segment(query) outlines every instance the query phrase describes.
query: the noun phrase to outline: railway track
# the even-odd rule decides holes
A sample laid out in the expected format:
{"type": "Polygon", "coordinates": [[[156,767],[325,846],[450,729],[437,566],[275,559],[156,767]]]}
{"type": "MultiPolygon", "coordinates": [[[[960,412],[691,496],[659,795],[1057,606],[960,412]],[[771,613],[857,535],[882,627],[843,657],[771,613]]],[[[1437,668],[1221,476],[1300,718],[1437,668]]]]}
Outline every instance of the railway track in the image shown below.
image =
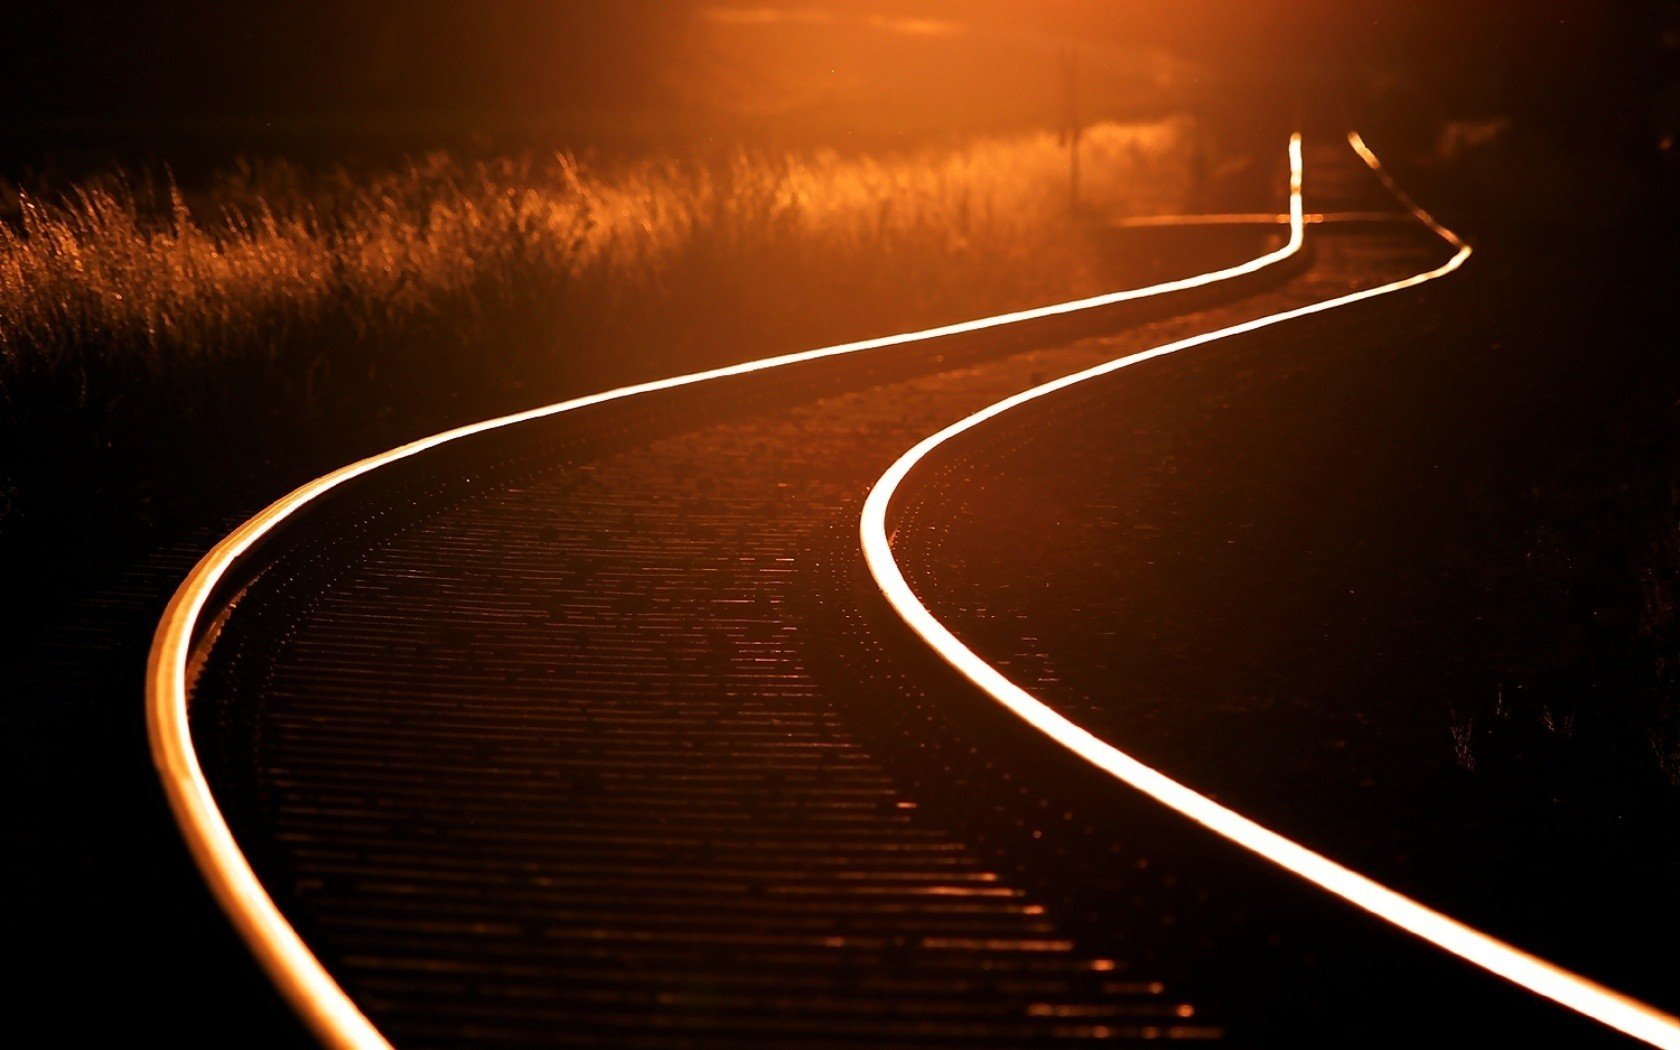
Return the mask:
{"type": "Polygon", "coordinates": [[[277,505],[210,555],[177,598],[152,656],[152,731],[167,789],[210,885],[285,994],[324,1042],[337,1045],[1016,1045],[1026,1042],[1254,1039],[1353,1029],[1369,1011],[1346,1006],[1346,973],[1412,982],[1370,997],[1416,1010],[1402,1028],[1426,1031],[1475,1001],[1491,1033],[1579,1024],[1300,889],[1015,733],[900,629],[873,589],[854,537],[872,483],[920,439],[1011,394],[1133,352],[1395,281],[1439,264],[1440,245],[1343,146],[1309,148],[1307,196],[1318,213],[1381,213],[1379,221],[1322,226],[1310,255],[1299,253],[1300,221],[1218,281],[1179,282],[1160,293],[711,375],[499,422],[352,468],[277,505]],[[1275,890],[1276,911],[1243,902],[1258,881],[1275,890]]]}

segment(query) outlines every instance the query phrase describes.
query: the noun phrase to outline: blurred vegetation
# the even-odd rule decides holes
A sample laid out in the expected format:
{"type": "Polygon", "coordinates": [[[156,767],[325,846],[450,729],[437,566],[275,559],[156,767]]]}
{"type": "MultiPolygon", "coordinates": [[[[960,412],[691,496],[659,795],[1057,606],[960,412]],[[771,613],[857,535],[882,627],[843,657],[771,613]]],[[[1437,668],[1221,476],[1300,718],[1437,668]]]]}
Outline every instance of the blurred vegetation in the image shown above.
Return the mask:
{"type": "Polygon", "coordinates": [[[1680,804],[1680,552],[1680,360],[1673,355],[1675,258],[1671,224],[1653,218],[1636,228],[1581,223],[1526,234],[1495,226],[1482,265],[1520,275],[1522,293],[1496,305],[1481,295],[1483,360],[1467,367],[1497,369],[1504,392],[1484,405],[1502,437],[1500,450],[1479,466],[1480,479],[1464,491],[1480,533],[1464,550],[1460,564],[1474,616],[1479,661],[1453,702],[1452,733],[1458,764],[1498,801],[1524,798],[1559,820],[1569,811],[1613,812],[1621,827],[1671,825],[1680,804]]]}
{"type": "MultiPolygon", "coordinates": [[[[592,164],[568,154],[464,162],[439,153],[375,175],[311,171],[282,163],[244,164],[188,195],[168,180],[117,174],[68,187],[11,191],[12,221],[0,224],[0,539],[20,574],[37,550],[187,524],[277,495],[291,480],[434,429],[622,382],[1107,290],[1102,253],[1067,206],[1065,149],[1044,133],[974,140],[965,146],[876,157],[731,151],[592,164]]],[[[1100,211],[1182,207],[1195,128],[1186,120],[1093,127],[1084,141],[1085,200],[1100,211]]]]}

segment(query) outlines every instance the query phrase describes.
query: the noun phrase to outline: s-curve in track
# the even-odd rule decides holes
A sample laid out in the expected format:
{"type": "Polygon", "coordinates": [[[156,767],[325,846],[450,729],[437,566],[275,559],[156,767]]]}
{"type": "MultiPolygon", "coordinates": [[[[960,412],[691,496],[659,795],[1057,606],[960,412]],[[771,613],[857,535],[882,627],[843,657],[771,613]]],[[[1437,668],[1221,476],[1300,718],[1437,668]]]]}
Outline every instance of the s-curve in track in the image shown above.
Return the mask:
{"type": "Polygon", "coordinates": [[[1378,213],[1378,220],[1315,225],[1305,253],[1299,191],[1287,226],[1248,223],[1249,246],[1192,268],[1207,275],[1136,294],[645,386],[467,429],[363,462],[299,490],[230,537],[193,572],[160,627],[148,687],[154,749],[171,803],[213,892],[298,1012],[329,1045],[981,1045],[1169,1038],[1252,1042],[1548,1035],[1587,1042],[1607,1031],[1326,895],[1086,765],[1020,723],[932,654],[880,597],[856,542],[870,485],[920,440],[1010,395],[1126,355],[1431,271],[1452,256],[1354,154],[1331,140],[1290,154],[1315,213],[1378,213]]]}

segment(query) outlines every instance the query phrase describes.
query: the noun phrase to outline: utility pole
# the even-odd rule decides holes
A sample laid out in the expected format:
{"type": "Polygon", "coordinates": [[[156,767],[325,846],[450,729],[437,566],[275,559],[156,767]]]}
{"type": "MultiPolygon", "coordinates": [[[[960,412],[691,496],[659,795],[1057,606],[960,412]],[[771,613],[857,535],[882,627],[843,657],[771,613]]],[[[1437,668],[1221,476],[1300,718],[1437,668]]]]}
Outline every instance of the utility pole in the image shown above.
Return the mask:
{"type": "Polygon", "coordinates": [[[1082,133],[1079,88],[1079,50],[1077,44],[1071,44],[1062,50],[1061,60],[1064,95],[1064,115],[1062,137],[1069,149],[1069,196],[1070,212],[1076,216],[1080,210],[1080,148],[1082,133]]]}

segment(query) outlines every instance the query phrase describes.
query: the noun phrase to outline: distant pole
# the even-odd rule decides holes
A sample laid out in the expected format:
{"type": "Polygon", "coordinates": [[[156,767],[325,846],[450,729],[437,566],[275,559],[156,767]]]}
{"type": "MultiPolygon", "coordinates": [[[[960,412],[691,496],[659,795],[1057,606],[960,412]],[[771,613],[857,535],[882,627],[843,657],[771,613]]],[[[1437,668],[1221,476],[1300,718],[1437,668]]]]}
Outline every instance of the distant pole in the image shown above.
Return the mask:
{"type": "Polygon", "coordinates": [[[1061,52],[1065,103],[1063,137],[1069,148],[1069,195],[1070,213],[1077,215],[1080,209],[1080,148],[1082,133],[1079,90],[1079,50],[1077,45],[1070,45],[1061,52]]]}

